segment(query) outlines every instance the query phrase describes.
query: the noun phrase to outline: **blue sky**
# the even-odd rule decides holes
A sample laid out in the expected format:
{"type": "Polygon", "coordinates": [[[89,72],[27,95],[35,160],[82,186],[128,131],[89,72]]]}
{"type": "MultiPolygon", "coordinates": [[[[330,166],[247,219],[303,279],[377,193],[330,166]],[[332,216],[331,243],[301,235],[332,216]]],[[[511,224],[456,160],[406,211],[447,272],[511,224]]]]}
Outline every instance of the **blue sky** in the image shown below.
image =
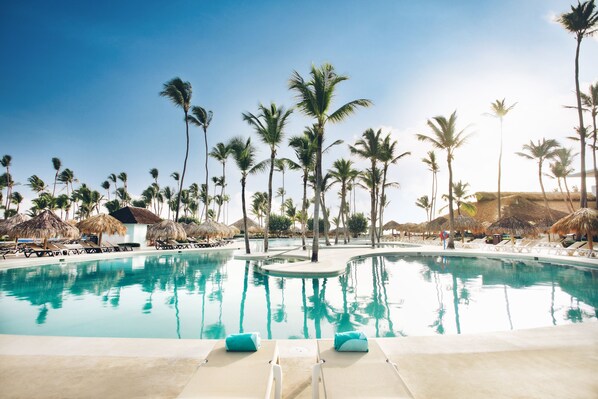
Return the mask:
{"type": "MultiPolygon", "coordinates": [[[[214,111],[214,120],[208,132],[210,147],[235,135],[254,135],[240,115],[246,111],[255,112],[259,102],[293,106],[293,96],[286,87],[293,69],[306,76],[312,63],[330,62],[351,79],[339,86],[337,104],[356,98],[370,98],[375,105],[328,129],[329,140],[340,138],[351,144],[366,128],[382,128],[399,141],[401,151],[411,151],[413,156],[400,162],[390,175],[402,188],[393,191],[387,216],[401,222],[424,220],[424,212],[414,206],[416,198],[429,192],[430,177],[420,160],[429,148],[414,139],[415,133],[427,133],[426,119],[458,110],[460,125],[475,133],[467,146],[457,152],[455,177],[471,184],[472,191],[495,191],[498,123],[482,115],[496,98],[519,103],[505,124],[505,157],[503,190],[539,191],[534,163],[513,155],[525,143],[542,137],[555,138],[566,146],[577,116],[561,106],[574,103],[573,63],[575,40],[550,19],[569,8],[570,1],[526,0],[522,1],[436,1],[420,2],[398,1],[310,1],[292,2],[270,1],[76,2],[10,2],[0,11],[0,42],[4,56],[0,66],[0,115],[1,153],[12,155],[15,180],[22,183],[34,173],[50,184],[53,176],[51,157],[59,157],[82,181],[99,190],[108,173],[128,172],[130,193],[137,194],[152,182],[147,170],[153,167],[160,169],[160,183],[175,186],[169,174],[181,170],[184,151],[184,125],[181,111],[158,95],[163,83],[177,75],[193,84],[193,103],[214,111]]],[[[598,80],[598,40],[584,40],[580,64],[582,88],[598,80]]],[[[203,140],[199,130],[193,127],[187,183],[203,181],[203,140]]],[[[300,133],[309,120],[295,112],[287,129],[288,136],[300,133]]],[[[289,194],[299,201],[298,175],[291,173],[287,176],[289,194]]],[[[228,193],[237,193],[239,175],[230,161],[228,193]]],[[[250,179],[250,191],[266,189],[266,174],[250,179]]],[[[339,156],[349,157],[345,144],[324,160],[327,167],[339,156]]],[[[240,214],[238,194],[230,204],[231,222],[240,214]]],[[[367,209],[368,193],[359,193],[358,206],[367,209]]],[[[25,185],[15,188],[31,200],[32,194],[25,185]]],[[[217,163],[210,161],[211,175],[221,172],[217,163]]],[[[446,184],[446,166],[440,174],[441,190],[446,184]]],[[[292,153],[283,145],[279,155],[292,157],[292,153]]],[[[557,184],[547,179],[548,190],[557,184]]],[[[337,203],[333,193],[327,203],[337,203]]],[[[274,187],[281,186],[277,175],[274,187]]]]}

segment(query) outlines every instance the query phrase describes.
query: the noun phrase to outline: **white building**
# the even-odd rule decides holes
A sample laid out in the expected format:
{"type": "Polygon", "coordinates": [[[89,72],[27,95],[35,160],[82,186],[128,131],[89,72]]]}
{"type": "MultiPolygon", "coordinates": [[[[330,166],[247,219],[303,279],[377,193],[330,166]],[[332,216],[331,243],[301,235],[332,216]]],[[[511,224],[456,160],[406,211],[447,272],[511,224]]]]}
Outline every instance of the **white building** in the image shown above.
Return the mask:
{"type": "Polygon", "coordinates": [[[124,224],[127,229],[127,233],[123,236],[115,235],[114,236],[106,235],[102,238],[105,240],[115,244],[122,243],[137,243],[142,248],[148,247],[147,246],[146,234],[148,225],[160,222],[161,220],[157,215],[146,209],[142,208],[127,206],[109,214],[124,224]]]}

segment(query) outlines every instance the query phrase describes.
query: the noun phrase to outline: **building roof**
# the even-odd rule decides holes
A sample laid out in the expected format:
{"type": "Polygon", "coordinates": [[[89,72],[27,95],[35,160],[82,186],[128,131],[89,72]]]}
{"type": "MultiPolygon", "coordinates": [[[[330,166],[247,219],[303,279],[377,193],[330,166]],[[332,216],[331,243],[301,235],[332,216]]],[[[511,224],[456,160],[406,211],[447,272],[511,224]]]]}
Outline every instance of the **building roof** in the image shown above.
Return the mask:
{"type": "Polygon", "coordinates": [[[160,222],[161,218],[156,215],[152,212],[146,209],[137,207],[127,206],[109,214],[124,224],[152,224],[160,222]]]}
{"type": "MultiPolygon", "coordinates": [[[[242,233],[244,230],[244,223],[243,218],[242,218],[237,221],[231,224],[230,226],[234,226],[240,230],[242,233]]],[[[260,228],[260,227],[256,222],[249,218],[247,218],[247,228],[249,229],[252,227],[260,228]]]]}

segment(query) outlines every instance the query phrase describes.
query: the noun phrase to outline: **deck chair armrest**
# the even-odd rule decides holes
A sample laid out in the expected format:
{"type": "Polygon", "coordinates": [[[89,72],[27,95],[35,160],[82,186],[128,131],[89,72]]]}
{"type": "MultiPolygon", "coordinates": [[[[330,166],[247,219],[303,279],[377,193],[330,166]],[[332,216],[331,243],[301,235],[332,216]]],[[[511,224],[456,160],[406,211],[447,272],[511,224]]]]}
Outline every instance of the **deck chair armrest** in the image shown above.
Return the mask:
{"type": "Polygon", "coordinates": [[[321,374],[321,370],[322,364],[326,361],[322,359],[320,359],[317,363],[312,366],[312,383],[311,381],[312,389],[312,399],[319,399],[319,382],[321,374]]]}

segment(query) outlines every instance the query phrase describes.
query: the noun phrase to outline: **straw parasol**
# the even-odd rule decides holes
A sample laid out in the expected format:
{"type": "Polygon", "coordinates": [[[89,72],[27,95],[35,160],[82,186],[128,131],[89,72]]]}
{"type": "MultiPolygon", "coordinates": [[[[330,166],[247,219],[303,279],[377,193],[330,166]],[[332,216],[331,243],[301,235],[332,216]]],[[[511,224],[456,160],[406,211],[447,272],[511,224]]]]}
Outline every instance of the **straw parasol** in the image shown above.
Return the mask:
{"type": "MultiPolygon", "coordinates": [[[[482,224],[472,217],[465,215],[457,215],[454,219],[454,228],[457,230],[467,230],[476,232],[483,230],[482,224]]],[[[448,229],[448,220],[443,226],[448,229]]]]}
{"type": "Polygon", "coordinates": [[[186,233],[188,237],[191,236],[191,237],[197,235],[198,231],[197,232],[198,225],[194,222],[193,221],[189,223],[183,223],[182,226],[186,233]]]}
{"type": "Polygon", "coordinates": [[[223,236],[230,238],[234,235],[232,229],[227,225],[223,223],[215,222],[221,229],[223,232],[223,236]]]}
{"type": "Polygon", "coordinates": [[[22,214],[18,214],[16,215],[0,222],[0,236],[4,235],[8,235],[11,229],[16,225],[31,219],[29,216],[22,214]]]}
{"type": "Polygon", "coordinates": [[[502,233],[506,232],[513,236],[516,235],[535,235],[538,233],[538,229],[534,226],[526,221],[520,219],[514,216],[505,216],[491,224],[487,229],[488,232],[493,233],[502,233]]]}
{"type": "Polygon", "coordinates": [[[65,238],[78,238],[80,235],[79,230],[75,227],[63,221],[51,211],[47,210],[28,220],[13,226],[8,235],[14,237],[39,238],[44,240],[44,249],[47,249],[47,242],[48,238],[62,237],[65,238]]]}
{"type": "Polygon", "coordinates": [[[551,231],[555,233],[566,234],[573,232],[582,235],[587,235],[588,243],[590,249],[593,250],[593,235],[598,234],[598,210],[587,208],[581,208],[576,211],[564,217],[558,221],[552,226],[551,231]]]}
{"type": "MultiPolygon", "coordinates": [[[[245,230],[244,229],[244,219],[242,218],[230,225],[236,227],[241,231],[245,230]]],[[[256,222],[249,218],[247,218],[247,228],[249,231],[249,228],[254,227],[259,227],[259,226],[256,222]]]]}
{"type": "Polygon", "coordinates": [[[93,234],[98,234],[98,245],[101,245],[103,232],[110,235],[118,234],[119,235],[125,235],[128,229],[118,220],[112,216],[104,214],[90,217],[78,223],[77,226],[82,233],[93,234]]]}
{"type": "Polygon", "coordinates": [[[257,226],[252,226],[248,228],[248,233],[251,234],[260,234],[264,232],[264,231],[261,227],[257,226]]]}
{"type": "Polygon", "coordinates": [[[197,236],[205,237],[209,240],[210,237],[222,236],[228,233],[223,229],[221,225],[211,220],[207,221],[197,226],[197,236]]]}
{"type": "Polygon", "coordinates": [[[399,223],[393,220],[391,220],[383,225],[383,230],[398,230],[400,225],[399,223]]]}
{"type": "Polygon", "coordinates": [[[168,239],[181,240],[185,240],[187,236],[182,225],[171,220],[165,220],[158,223],[148,226],[147,231],[146,238],[150,240],[168,239]]]}
{"type": "Polygon", "coordinates": [[[437,218],[436,218],[428,223],[427,222],[426,229],[426,230],[434,232],[437,231],[443,230],[443,225],[449,221],[446,217],[441,216],[437,218]]]}
{"type": "Polygon", "coordinates": [[[233,225],[229,225],[231,226],[228,226],[231,231],[231,234],[234,236],[240,234],[240,229],[233,225]]]}

